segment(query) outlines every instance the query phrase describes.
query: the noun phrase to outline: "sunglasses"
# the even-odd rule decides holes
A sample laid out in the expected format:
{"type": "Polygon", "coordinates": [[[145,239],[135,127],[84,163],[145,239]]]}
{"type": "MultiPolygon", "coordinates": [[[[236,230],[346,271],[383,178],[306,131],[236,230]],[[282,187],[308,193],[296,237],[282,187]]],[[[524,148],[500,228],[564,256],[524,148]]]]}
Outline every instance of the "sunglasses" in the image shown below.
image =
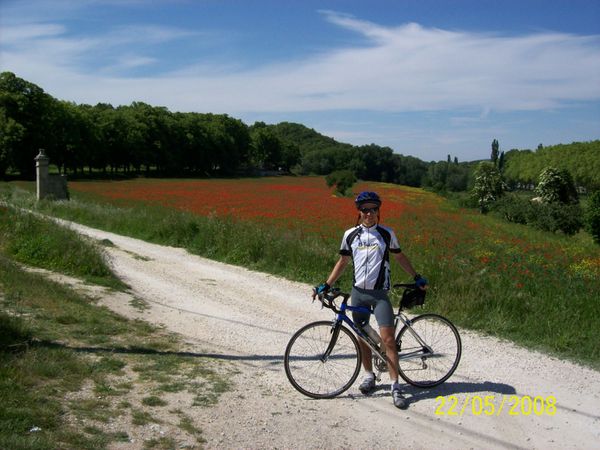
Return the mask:
{"type": "Polygon", "coordinates": [[[360,211],[361,212],[364,214],[372,213],[376,213],[379,211],[379,207],[374,207],[372,208],[361,208],[360,211]]]}

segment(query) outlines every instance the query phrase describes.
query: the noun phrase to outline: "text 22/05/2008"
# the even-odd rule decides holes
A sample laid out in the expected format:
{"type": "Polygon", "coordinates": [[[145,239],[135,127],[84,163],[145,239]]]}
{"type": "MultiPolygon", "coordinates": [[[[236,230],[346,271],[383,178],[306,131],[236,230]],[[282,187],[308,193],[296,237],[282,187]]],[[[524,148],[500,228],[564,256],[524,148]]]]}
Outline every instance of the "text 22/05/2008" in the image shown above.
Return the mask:
{"type": "Polygon", "coordinates": [[[450,416],[456,416],[461,417],[465,414],[471,414],[475,416],[499,416],[504,413],[513,416],[528,416],[532,415],[541,416],[543,415],[552,416],[556,415],[556,398],[552,395],[544,397],[540,396],[530,397],[532,396],[503,395],[499,398],[495,395],[468,395],[462,400],[455,395],[441,396],[436,397],[436,406],[435,415],[450,416]]]}

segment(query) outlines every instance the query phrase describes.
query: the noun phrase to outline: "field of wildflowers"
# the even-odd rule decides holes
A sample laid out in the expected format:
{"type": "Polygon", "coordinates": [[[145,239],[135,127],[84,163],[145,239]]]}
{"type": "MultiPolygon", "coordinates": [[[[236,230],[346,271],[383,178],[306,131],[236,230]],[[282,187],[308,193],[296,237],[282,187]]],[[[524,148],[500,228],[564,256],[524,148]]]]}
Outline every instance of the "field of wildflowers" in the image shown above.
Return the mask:
{"type": "MultiPolygon", "coordinates": [[[[589,235],[582,233],[574,237],[546,233],[481,215],[476,211],[454,207],[441,197],[423,190],[382,183],[357,183],[352,191],[375,190],[382,196],[381,223],[391,226],[398,236],[401,246],[417,270],[430,280],[427,307],[448,316],[459,324],[513,340],[531,346],[598,365],[600,358],[600,253],[589,235]]],[[[325,279],[335,261],[343,231],[356,223],[357,214],[352,199],[334,196],[322,177],[278,177],[270,178],[196,180],[161,180],[143,179],[107,182],[71,182],[69,186],[73,197],[121,208],[160,208],[163,214],[181,210],[188,217],[177,233],[193,233],[195,237],[178,241],[200,254],[250,266],[315,284],[325,279]],[[228,250],[231,254],[224,258],[199,241],[206,226],[214,226],[211,232],[246,233],[248,228],[260,231],[227,242],[236,242],[236,248],[228,250]],[[190,217],[197,217],[200,223],[190,225],[190,217]],[[270,266],[259,262],[272,256],[270,266]],[[243,224],[232,228],[232,223],[243,224]],[[294,254],[304,252],[301,258],[294,254]]],[[[393,278],[395,282],[406,281],[408,277],[394,265],[393,278]]],[[[349,288],[350,276],[346,274],[340,287],[349,288]]]]}

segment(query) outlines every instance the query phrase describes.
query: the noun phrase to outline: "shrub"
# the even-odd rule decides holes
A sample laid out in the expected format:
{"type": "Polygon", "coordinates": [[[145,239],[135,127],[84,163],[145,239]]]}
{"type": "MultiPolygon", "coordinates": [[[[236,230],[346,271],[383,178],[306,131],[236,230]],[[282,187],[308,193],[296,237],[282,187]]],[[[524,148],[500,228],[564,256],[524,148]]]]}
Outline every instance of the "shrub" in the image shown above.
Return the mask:
{"type": "Polygon", "coordinates": [[[535,205],[528,199],[522,198],[513,194],[508,194],[497,200],[493,205],[493,210],[500,214],[504,219],[510,222],[522,224],[526,224],[532,222],[532,219],[535,215],[535,205]]]}
{"type": "Polygon", "coordinates": [[[488,212],[493,203],[503,195],[505,187],[501,174],[493,164],[488,162],[480,162],[474,173],[475,181],[472,193],[475,198],[477,199],[481,213],[485,213],[488,212]]]}
{"type": "Polygon", "coordinates": [[[502,197],[493,204],[493,210],[500,215],[507,221],[522,224],[527,224],[544,231],[555,232],[562,232],[568,235],[574,235],[583,227],[583,216],[581,208],[579,204],[566,204],[558,202],[552,203],[547,203],[532,201],[513,194],[502,197]]]}
{"type": "Polygon", "coordinates": [[[579,204],[547,203],[536,203],[532,202],[532,215],[528,222],[537,228],[546,231],[555,232],[560,231],[568,235],[574,235],[583,227],[583,217],[581,208],[579,204]]]}
{"type": "Polygon", "coordinates": [[[549,203],[559,203],[570,204],[579,202],[578,195],[571,174],[565,169],[560,170],[553,167],[547,167],[540,173],[539,182],[535,190],[537,194],[541,197],[544,202],[549,203]]]}
{"type": "Polygon", "coordinates": [[[335,186],[335,191],[341,195],[346,195],[349,189],[353,186],[357,179],[353,171],[349,170],[340,170],[333,172],[326,177],[326,182],[329,187],[335,186]]]}
{"type": "Polygon", "coordinates": [[[585,222],[586,228],[590,233],[597,244],[600,244],[600,191],[596,191],[589,197],[588,205],[585,216],[585,222]]]}

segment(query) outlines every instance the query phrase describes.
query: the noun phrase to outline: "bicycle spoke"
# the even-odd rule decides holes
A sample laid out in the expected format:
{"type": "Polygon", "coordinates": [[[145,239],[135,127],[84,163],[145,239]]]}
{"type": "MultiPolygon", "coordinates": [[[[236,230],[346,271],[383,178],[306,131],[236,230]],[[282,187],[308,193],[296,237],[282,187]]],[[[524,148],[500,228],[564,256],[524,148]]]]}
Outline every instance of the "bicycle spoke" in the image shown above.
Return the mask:
{"type": "Polygon", "coordinates": [[[293,336],[288,345],[284,360],[287,376],[294,387],[304,394],[316,398],[325,398],[337,395],[350,387],[358,375],[360,368],[360,362],[358,346],[355,339],[348,330],[342,327],[340,331],[335,345],[328,356],[323,357],[332,339],[331,328],[331,322],[318,322],[308,325],[300,330],[293,336]]]}
{"type": "Polygon", "coordinates": [[[437,385],[443,382],[453,374],[460,360],[461,350],[460,338],[456,329],[446,318],[433,314],[425,314],[412,320],[412,330],[406,327],[402,329],[397,338],[401,347],[399,358],[399,371],[403,379],[416,386],[429,387],[437,385]],[[421,345],[420,339],[426,346],[421,345]]]}

